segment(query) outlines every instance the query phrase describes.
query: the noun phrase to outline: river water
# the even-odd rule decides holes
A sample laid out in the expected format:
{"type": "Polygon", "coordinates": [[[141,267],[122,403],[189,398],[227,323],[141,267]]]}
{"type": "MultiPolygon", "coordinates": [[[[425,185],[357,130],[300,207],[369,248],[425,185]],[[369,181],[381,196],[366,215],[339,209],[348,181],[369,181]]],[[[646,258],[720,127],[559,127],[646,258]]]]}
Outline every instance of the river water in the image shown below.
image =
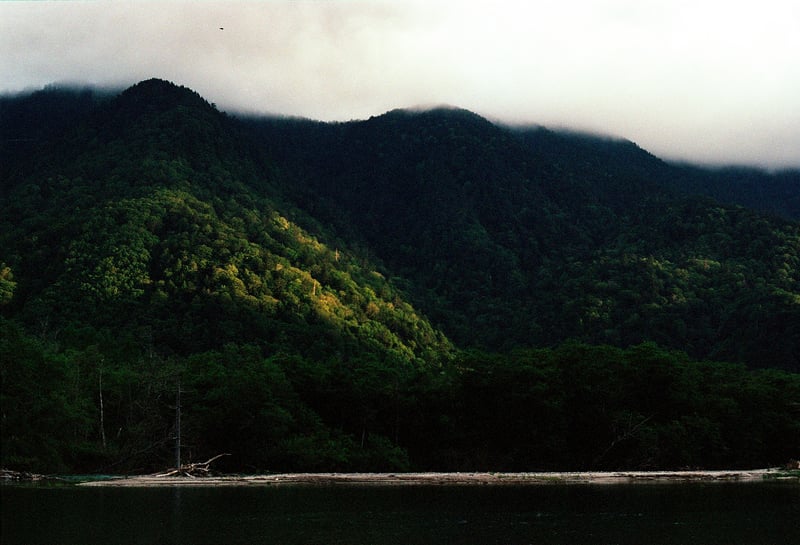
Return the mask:
{"type": "Polygon", "coordinates": [[[800,543],[800,485],[785,483],[600,485],[490,486],[303,486],[293,485],[210,488],[84,488],[72,486],[0,486],[2,524],[0,535],[1,544],[268,544],[275,545],[538,544],[632,544],[775,545],[800,543]]]}

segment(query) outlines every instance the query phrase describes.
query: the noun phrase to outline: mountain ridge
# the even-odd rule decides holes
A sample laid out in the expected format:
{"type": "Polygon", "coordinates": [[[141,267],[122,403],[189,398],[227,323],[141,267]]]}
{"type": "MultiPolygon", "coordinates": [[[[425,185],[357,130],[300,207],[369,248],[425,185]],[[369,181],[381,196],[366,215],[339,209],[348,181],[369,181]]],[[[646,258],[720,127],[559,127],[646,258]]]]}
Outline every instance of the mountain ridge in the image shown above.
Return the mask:
{"type": "MultiPolygon", "coordinates": [[[[608,301],[608,293],[598,293],[589,278],[566,300],[550,297],[561,290],[554,279],[582,277],[570,260],[583,261],[582,269],[594,268],[593,259],[629,260],[619,246],[627,246],[635,261],[656,258],[676,272],[692,268],[698,257],[719,261],[717,247],[682,236],[683,247],[657,233],[665,227],[655,220],[666,211],[718,206],[712,201],[697,200],[694,205],[677,204],[684,199],[682,172],[629,142],[620,144],[603,139],[564,136],[547,130],[508,131],[476,116],[437,111],[423,114],[394,114],[348,124],[326,125],[306,124],[283,142],[284,126],[266,123],[256,128],[275,159],[304,171],[293,186],[306,189],[295,197],[301,205],[334,221],[338,217],[349,226],[357,226],[382,259],[422,288],[416,300],[437,323],[459,324],[446,330],[460,343],[476,339],[474,324],[486,319],[506,326],[497,337],[477,340],[489,347],[545,344],[571,337],[622,345],[652,338],[652,325],[630,324],[627,334],[615,329],[625,312],[585,328],[581,314],[596,312],[585,308],[568,323],[552,308],[570,308],[578,297],[608,301]],[[527,305],[512,292],[533,291],[542,304],[527,305]],[[463,282],[453,290],[440,284],[442,275],[463,282]],[[462,303],[465,292],[476,309],[462,303]],[[415,260],[417,254],[425,254],[428,264],[415,260]]],[[[678,347],[686,350],[688,330],[710,329],[710,323],[697,323],[693,305],[706,305],[698,299],[681,310],[677,304],[667,304],[670,324],[659,336],[660,342],[679,335],[683,339],[678,347]]],[[[652,294],[646,305],[663,305],[665,300],[682,301],[690,286],[677,279],[652,294]]],[[[701,347],[712,341],[703,341],[689,351],[698,357],[734,357],[701,347]]],[[[746,222],[755,217],[744,209],[730,209],[731,217],[746,222]]],[[[741,259],[754,259],[729,250],[730,268],[741,268],[741,259]]],[[[705,301],[718,299],[712,280],[706,277],[705,301]]],[[[628,263],[614,265],[628,275],[637,274],[628,263]]],[[[625,279],[635,286],[641,282],[638,275],[625,279]]],[[[614,298],[623,296],[623,288],[616,286],[614,298]]],[[[714,229],[731,230],[720,222],[714,229]]],[[[721,322],[723,312],[711,322],[721,322]]]]}
{"type": "MultiPolygon", "coordinates": [[[[715,331],[732,311],[726,288],[703,276],[701,296],[684,277],[700,259],[716,262],[733,274],[765,274],[759,256],[689,236],[713,225],[720,233],[736,229],[736,238],[754,236],[731,223],[757,221],[746,209],[720,208],[712,200],[683,204],[686,186],[698,183],[696,169],[685,183],[684,170],[664,162],[629,141],[499,126],[465,109],[439,108],[423,111],[396,110],[362,121],[328,124],[306,121],[270,119],[241,120],[226,116],[192,90],[153,78],[136,85],[87,113],[87,123],[38,164],[64,164],[57,176],[90,184],[70,197],[84,206],[104,196],[140,196],[154,182],[216,200],[225,196],[242,205],[265,197],[318,230],[334,229],[379,262],[434,322],[459,343],[492,349],[548,345],[572,338],[624,346],[651,339],[687,351],[695,357],[713,357],[764,365],[762,348],[718,350],[715,331]],[[635,311],[627,315],[641,317],[620,331],[618,325],[630,305],[619,282],[608,287],[576,272],[612,266],[641,292],[641,281],[631,264],[635,259],[667,264],[669,280],[637,305],[657,309],[659,326],[635,311]],[[703,222],[678,237],[674,224],[667,227],[658,219],[664,212],[705,208],[723,221],[703,222]],[[589,301],[605,301],[599,322],[589,301]],[[100,162],[91,158],[97,145],[104,149],[100,162]],[[715,303],[699,317],[694,306],[715,303]],[[705,331],[696,341],[688,338],[688,331],[705,331]],[[677,234],[672,238],[658,235],[665,228],[677,234]]],[[[785,230],[787,268],[795,258],[793,224],[771,223],[785,230]]],[[[792,294],[796,289],[795,272],[766,282],[792,294]]],[[[795,342],[793,333],[776,324],[782,344],[795,342]]],[[[40,186],[40,204],[56,182],[51,178],[40,186]]],[[[778,292],[771,287],[754,299],[775,300],[778,292]]],[[[783,356],[781,366],[798,367],[797,358],[783,356]]],[[[12,204],[8,216],[20,220],[21,214],[12,204]]],[[[4,191],[17,182],[4,178],[4,191]]]]}
{"type": "MultiPolygon", "coordinates": [[[[320,469],[671,467],[689,464],[727,466],[781,460],[797,449],[798,425],[791,408],[797,399],[800,344],[800,223],[685,194],[682,173],[631,143],[501,127],[468,111],[392,112],[363,121],[331,124],[302,120],[237,118],[223,114],[192,90],[152,79],[74,112],[73,120],[35,129],[47,138],[5,162],[0,172],[0,367],[3,384],[3,461],[20,467],[150,468],[169,457],[176,386],[183,394],[186,447],[198,457],[237,450],[233,469],[320,469]],[[619,447],[619,432],[631,437],[619,447]]],[[[0,115],[0,134],[16,133],[5,121],[25,117],[0,115]]],[[[65,96],[64,108],[86,98],[65,96]]],[[[17,104],[0,101],[0,113],[17,104]]]]}

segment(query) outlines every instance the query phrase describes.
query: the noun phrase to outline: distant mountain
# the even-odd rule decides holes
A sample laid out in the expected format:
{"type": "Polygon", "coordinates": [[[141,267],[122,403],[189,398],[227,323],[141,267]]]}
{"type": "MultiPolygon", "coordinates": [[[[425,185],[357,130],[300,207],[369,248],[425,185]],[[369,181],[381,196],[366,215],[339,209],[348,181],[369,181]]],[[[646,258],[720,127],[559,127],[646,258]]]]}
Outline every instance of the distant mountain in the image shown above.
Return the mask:
{"type": "Polygon", "coordinates": [[[769,173],[759,169],[742,167],[710,168],[701,168],[689,165],[676,165],[679,175],[672,177],[675,187],[688,194],[706,195],[722,203],[740,205],[758,211],[796,221],[800,220],[800,170],[785,170],[769,173]]]}
{"type": "Polygon", "coordinates": [[[189,88],[150,79],[117,94],[52,89],[0,100],[0,365],[3,465],[88,471],[149,470],[172,458],[177,406],[184,408],[181,444],[194,460],[234,450],[228,470],[459,469],[720,466],[777,463],[797,450],[800,426],[794,415],[800,383],[800,314],[800,231],[792,189],[797,173],[716,170],[667,164],[630,142],[536,128],[504,128],[465,110],[394,111],[363,121],[329,124],[296,119],[228,117],[189,88]]]}
{"type": "MultiPolygon", "coordinates": [[[[6,174],[16,169],[29,168],[34,161],[36,151],[42,149],[70,128],[101,103],[111,99],[116,93],[88,88],[76,88],[51,86],[42,90],[26,94],[0,96],[0,157],[2,157],[2,171],[6,174]]],[[[8,188],[3,186],[0,191],[8,188]]]]}

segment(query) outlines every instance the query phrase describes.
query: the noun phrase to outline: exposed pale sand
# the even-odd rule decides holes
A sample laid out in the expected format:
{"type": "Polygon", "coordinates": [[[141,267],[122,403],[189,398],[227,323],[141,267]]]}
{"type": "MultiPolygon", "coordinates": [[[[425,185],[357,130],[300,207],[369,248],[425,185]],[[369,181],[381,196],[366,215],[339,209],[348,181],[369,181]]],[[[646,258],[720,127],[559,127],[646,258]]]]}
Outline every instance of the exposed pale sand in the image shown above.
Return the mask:
{"type": "Polygon", "coordinates": [[[294,484],[317,485],[516,485],[662,483],[699,482],[751,482],[769,479],[786,479],[800,481],[797,475],[788,476],[780,469],[759,469],[755,470],[700,471],[634,471],[612,472],[553,472],[505,473],[499,472],[427,473],[295,473],[256,475],[234,475],[203,477],[163,477],[151,475],[125,477],[116,479],[84,482],[80,486],[127,487],[179,486],[262,486],[294,484]]]}

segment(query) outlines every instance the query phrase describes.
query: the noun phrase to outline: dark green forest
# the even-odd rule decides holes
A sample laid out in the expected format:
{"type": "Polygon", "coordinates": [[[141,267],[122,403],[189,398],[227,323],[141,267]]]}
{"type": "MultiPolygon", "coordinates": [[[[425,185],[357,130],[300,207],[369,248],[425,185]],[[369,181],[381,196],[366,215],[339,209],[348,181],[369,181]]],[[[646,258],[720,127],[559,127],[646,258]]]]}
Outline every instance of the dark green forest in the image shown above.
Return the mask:
{"type": "Polygon", "coordinates": [[[190,89],[150,79],[121,92],[53,88],[0,100],[0,466],[43,472],[149,472],[174,464],[177,406],[181,415],[181,445],[184,461],[200,461],[225,452],[217,467],[222,471],[667,469],[774,466],[800,456],[800,174],[666,164],[630,142],[532,127],[504,127],[463,110],[393,111],[364,121],[341,123],[225,114],[190,89]]]}

